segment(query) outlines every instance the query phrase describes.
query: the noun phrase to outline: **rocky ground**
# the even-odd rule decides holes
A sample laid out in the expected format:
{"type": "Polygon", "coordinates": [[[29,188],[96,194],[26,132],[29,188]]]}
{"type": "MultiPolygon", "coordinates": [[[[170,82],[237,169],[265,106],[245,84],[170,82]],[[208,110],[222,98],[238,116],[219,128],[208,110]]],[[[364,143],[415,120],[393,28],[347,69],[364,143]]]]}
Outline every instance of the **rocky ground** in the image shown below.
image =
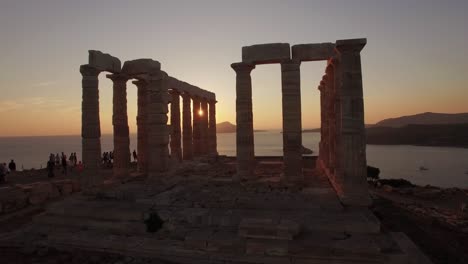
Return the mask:
{"type": "Polygon", "coordinates": [[[393,187],[390,185],[384,185],[380,187],[371,187],[371,192],[374,202],[372,209],[374,213],[381,221],[383,228],[392,231],[398,231],[403,232],[409,236],[434,263],[446,263],[455,264],[468,263],[468,209],[466,206],[468,203],[468,191],[466,190],[455,188],[444,189],[431,186],[409,186],[393,187]]]}
{"type": "MultiPolygon", "coordinates": [[[[374,202],[372,210],[381,221],[383,229],[394,232],[404,232],[429,256],[434,263],[468,263],[468,220],[465,207],[468,200],[467,190],[457,189],[442,189],[434,187],[406,186],[394,187],[388,185],[378,187],[370,186],[374,202]]],[[[84,251],[64,251],[42,248],[18,248],[7,245],[0,245],[0,257],[1,263],[104,263],[108,264],[169,263],[145,258],[132,258],[115,254],[84,251]]],[[[214,166],[202,161],[189,164],[182,167],[175,172],[182,178],[198,176],[203,177],[223,176],[228,178],[236,171],[233,160],[224,159],[222,163],[217,162],[214,166]]],[[[32,217],[43,211],[43,206],[33,206],[10,215],[4,215],[0,217],[0,238],[7,233],[28,225],[31,221],[32,217]]],[[[272,160],[270,164],[268,159],[263,162],[264,166],[258,166],[256,173],[268,179],[275,178],[281,174],[282,166],[272,160]]],[[[49,180],[44,171],[27,172],[10,179],[9,184],[35,182],[39,179],[49,180]]],[[[67,177],[74,177],[74,173],[68,173],[67,177]]],[[[208,206],[202,204],[198,207],[208,206]]],[[[110,175],[110,170],[105,173],[110,175]]]]}

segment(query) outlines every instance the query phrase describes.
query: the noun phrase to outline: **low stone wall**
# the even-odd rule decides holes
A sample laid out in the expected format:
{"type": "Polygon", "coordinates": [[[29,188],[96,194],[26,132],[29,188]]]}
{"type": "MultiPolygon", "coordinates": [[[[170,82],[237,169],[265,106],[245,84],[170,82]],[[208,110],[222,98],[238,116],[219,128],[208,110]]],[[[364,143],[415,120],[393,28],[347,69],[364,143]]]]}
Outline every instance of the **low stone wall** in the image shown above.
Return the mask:
{"type": "Polygon", "coordinates": [[[59,180],[47,182],[39,182],[28,184],[18,184],[14,186],[4,187],[0,187],[0,215],[10,213],[24,208],[31,205],[40,205],[52,200],[58,199],[63,196],[69,195],[75,192],[79,192],[81,189],[79,182],[77,180],[67,179],[59,180]]]}

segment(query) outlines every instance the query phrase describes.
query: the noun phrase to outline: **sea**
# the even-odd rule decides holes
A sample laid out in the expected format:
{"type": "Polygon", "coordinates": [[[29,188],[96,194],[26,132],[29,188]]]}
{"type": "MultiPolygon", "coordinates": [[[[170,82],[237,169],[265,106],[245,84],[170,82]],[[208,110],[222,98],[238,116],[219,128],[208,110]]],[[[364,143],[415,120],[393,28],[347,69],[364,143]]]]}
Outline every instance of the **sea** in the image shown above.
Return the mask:
{"type": "MultiPolygon", "coordinates": [[[[455,187],[468,188],[468,149],[464,148],[415,146],[407,145],[367,145],[367,164],[380,169],[380,178],[402,178],[419,185],[429,185],[443,187],[455,187]],[[422,166],[426,170],[421,170],[422,166]]],[[[8,163],[11,159],[15,160],[18,169],[44,168],[50,154],[64,152],[68,157],[72,151],[77,153],[77,157],[81,157],[81,136],[40,136],[38,137],[0,137],[0,162],[8,163]]],[[[265,132],[255,132],[255,154],[259,156],[282,156],[282,134],[278,131],[267,131],[265,132]]],[[[217,135],[219,155],[236,156],[235,133],[221,133],[217,135]]],[[[303,145],[314,151],[313,156],[318,154],[318,144],[320,140],[320,133],[303,133],[303,145]]],[[[113,135],[103,135],[101,139],[102,151],[111,151],[113,147],[113,135]]],[[[131,134],[131,152],[136,148],[136,134],[131,134]]]]}

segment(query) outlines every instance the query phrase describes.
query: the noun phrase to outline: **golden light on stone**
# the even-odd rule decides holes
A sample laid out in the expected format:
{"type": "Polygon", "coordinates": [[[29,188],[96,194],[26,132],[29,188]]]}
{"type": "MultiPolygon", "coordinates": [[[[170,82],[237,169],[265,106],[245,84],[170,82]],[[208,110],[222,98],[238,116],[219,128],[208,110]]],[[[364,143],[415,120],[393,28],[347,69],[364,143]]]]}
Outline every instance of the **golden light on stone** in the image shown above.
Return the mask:
{"type": "Polygon", "coordinates": [[[200,116],[203,116],[203,110],[200,109],[198,112],[199,117],[200,116]]]}

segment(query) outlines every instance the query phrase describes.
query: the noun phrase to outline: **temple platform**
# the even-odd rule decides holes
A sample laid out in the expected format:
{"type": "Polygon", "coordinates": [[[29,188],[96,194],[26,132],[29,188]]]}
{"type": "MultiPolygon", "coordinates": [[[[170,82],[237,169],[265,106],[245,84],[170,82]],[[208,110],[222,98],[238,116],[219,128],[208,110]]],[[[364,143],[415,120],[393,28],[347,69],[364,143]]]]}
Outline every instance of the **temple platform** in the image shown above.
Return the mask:
{"type": "Polygon", "coordinates": [[[13,237],[1,242],[25,246],[45,246],[64,250],[79,249],[158,259],[172,263],[355,263],[431,263],[403,233],[388,233],[381,229],[379,221],[367,208],[342,206],[327,178],[313,168],[313,158],[305,158],[303,171],[305,180],[302,184],[286,184],[281,179],[282,163],[280,158],[258,158],[255,175],[250,181],[232,181],[235,170],[234,160],[227,158],[215,159],[202,159],[183,163],[157,178],[149,179],[134,173],[123,182],[109,179],[102,186],[73,195],[63,201],[52,204],[44,213],[35,217],[33,223],[13,237]],[[152,224],[158,225],[160,219],[163,225],[155,232],[148,232],[152,224]]]}

